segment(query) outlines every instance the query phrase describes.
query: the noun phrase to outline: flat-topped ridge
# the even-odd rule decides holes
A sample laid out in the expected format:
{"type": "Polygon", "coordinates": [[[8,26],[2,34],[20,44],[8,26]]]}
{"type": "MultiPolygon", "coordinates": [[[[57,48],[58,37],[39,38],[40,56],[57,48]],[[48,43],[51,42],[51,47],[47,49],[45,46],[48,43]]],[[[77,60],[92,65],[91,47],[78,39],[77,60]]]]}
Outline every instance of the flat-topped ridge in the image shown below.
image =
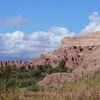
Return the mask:
{"type": "Polygon", "coordinates": [[[73,46],[73,45],[78,46],[92,46],[92,45],[96,46],[100,45],[100,32],[93,32],[91,33],[87,33],[84,35],[76,37],[66,37],[61,41],[62,45],[61,43],[61,48],[73,46]]]}

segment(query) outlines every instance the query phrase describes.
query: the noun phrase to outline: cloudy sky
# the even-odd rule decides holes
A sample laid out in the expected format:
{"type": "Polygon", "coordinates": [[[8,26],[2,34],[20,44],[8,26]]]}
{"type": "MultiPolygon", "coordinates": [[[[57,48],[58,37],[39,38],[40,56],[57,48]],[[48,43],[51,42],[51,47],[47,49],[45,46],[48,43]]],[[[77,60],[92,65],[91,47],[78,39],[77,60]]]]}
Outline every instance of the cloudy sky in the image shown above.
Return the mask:
{"type": "Polygon", "coordinates": [[[30,59],[34,57],[38,57],[40,54],[49,52],[59,47],[60,45],[60,40],[64,38],[66,36],[73,36],[77,35],[82,34],[85,32],[89,32],[100,31],[100,1],[98,0],[0,0],[0,60],[4,60],[23,59],[30,59]]]}

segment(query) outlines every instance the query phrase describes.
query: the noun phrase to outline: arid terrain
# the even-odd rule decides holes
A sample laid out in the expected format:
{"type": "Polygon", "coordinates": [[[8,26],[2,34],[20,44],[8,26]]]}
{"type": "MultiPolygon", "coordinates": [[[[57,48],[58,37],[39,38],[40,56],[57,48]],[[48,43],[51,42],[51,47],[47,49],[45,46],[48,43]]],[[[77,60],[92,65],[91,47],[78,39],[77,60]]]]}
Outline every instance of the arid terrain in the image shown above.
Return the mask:
{"type": "MultiPolygon", "coordinates": [[[[16,99],[18,100],[100,100],[100,32],[95,32],[91,33],[87,33],[81,36],[73,37],[65,37],[61,42],[61,47],[53,51],[46,54],[42,54],[40,57],[36,58],[34,58],[30,61],[4,61],[0,61],[0,67],[9,66],[10,66],[13,68],[20,68],[24,69],[29,70],[40,68],[44,73],[43,72],[42,77],[39,77],[40,74],[36,75],[41,79],[36,79],[37,85],[38,83],[41,87],[42,85],[44,89],[41,94],[41,92],[36,93],[31,91],[26,93],[26,97],[25,99],[24,94],[21,94],[23,99],[16,99]],[[41,68],[45,68],[42,66],[46,66],[46,67],[49,71],[46,70],[46,74],[45,71],[41,68]],[[51,69],[48,69],[49,66],[51,69]]],[[[10,99],[8,100],[12,100],[14,99],[10,99]]]]}

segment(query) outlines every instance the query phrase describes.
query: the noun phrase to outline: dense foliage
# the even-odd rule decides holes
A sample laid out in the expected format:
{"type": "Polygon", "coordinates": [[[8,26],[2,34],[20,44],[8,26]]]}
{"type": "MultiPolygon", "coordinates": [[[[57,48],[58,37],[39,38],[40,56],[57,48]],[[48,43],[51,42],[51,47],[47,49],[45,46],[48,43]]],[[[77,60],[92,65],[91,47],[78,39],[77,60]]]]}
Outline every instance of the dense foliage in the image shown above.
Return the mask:
{"type": "Polygon", "coordinates": [[[54,68],[50,65],[38,65],[34,68],[31,68],[27,70],[27,69],[21,67],[19,68],[7,66],[3,67],[0,67],[0,92],[7,92],[18,89],[23,90],[23,89],[29,91],[43,91],[43,87],[38,85],[38,83],[37,85],[38,81],[40,81],[47,75],[52,73],[61,72],[72,72],[72,69],[69,68],[65,66],[65,63],[67,63],[63,60],[61,60],[58,66],[54,68]]]}

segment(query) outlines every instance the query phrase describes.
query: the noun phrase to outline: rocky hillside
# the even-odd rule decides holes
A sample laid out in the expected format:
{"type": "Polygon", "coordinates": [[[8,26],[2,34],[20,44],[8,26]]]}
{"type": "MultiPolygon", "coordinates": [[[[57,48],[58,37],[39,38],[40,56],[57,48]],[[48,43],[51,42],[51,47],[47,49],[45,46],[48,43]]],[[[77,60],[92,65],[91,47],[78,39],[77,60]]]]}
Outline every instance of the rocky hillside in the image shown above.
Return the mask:
{"type": "Polygon", "coordinates": [[[71,37],[66,37],[61,41],[62,43],[61,48],[73,46],[73,45],[78,46],[83,46],[81,47],[88,46],[95,46],[100,45],[100,32],[90,32],[92,33],[87,33],[81,36],[70,38],[71,37]]]}
{"type": "MultiPolygon", "coordinates": [[[[66,66],[70,67],[74,69],[73,71],[74,72],[70,74],[66,73],[54,73],[45,77],[40,83],[41,84],[48,87],[51,86],[56,86],[57,83],[58,85],[58,80],[60,80],[60,82],[64,84],[65,83],[69,81],[72,81],[77,79],[77,77],[81,79],[81,75],[83,77],[92,77],[100,68],[100,32],[95,32],[97,33],[90,33],[86,34],[83,36],[71,38],[65,37],[62,41],[61,49],[60,47],[59,49],[45,55],[43,55],[39,58],[38,58],[41,62],[43,61],[49,63],[53,66],[57,66],[58,63],[60,59],[65,59],[66,61],[66,66]]],[[[33,61],[34,63],[34,58],[33,61]]]]}
{"type": "Polygon", "coordinates": [[[65,59],[66,61],[66,66],[70,67],[74,69],[77,69],[86,67],[90,66],[91,63],[91,66],[99,66],[99,62],[100,62],[99,58],[100,58],[99,54],[100,44],[100,32],[97,32],[93,33],[88,33],[82,36],[76,37],[66,37],[60,42],[62,43],[60,48],[54,51],[44,55],[43,53],[39,58],[31,60],[33,61],[31,62],[35,65],[40,65],[49,64],[53,66],[54,67],[56,67],[61,59],[65,59]]]}

